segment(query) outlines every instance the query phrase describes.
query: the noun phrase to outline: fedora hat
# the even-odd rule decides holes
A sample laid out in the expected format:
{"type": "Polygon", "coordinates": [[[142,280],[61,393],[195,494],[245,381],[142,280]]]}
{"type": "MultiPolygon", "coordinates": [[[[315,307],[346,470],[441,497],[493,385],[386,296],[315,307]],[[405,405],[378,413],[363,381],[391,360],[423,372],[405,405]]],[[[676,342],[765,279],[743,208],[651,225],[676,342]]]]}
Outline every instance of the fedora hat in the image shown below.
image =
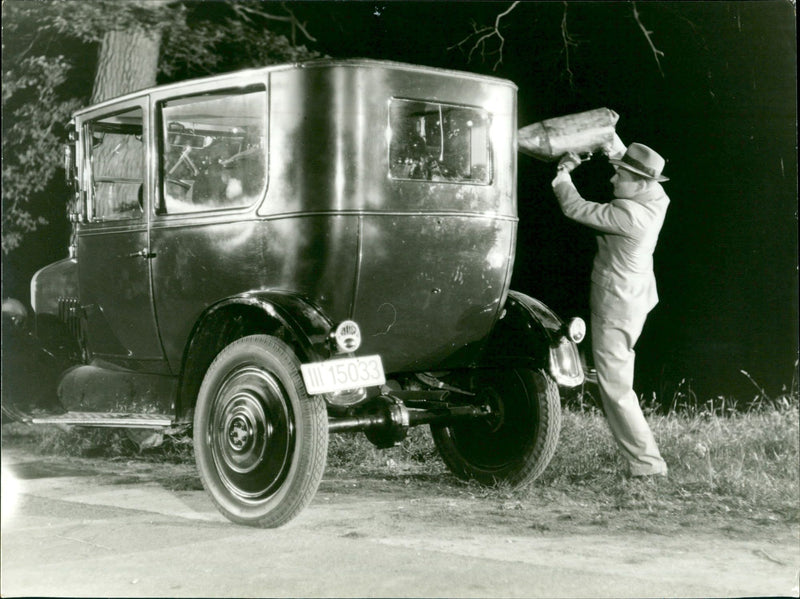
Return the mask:
{"type": "Polygon", "coordinates": [[[649,147],[639,143],[632,143],[627,149],[625,154],[619,159],[610,159],[609,162],[614,165],[625,169],[646,178],[653,179],[660,182],[668,181],[669,179],[661,174],[665,164],[665,159],[649,147]]]}

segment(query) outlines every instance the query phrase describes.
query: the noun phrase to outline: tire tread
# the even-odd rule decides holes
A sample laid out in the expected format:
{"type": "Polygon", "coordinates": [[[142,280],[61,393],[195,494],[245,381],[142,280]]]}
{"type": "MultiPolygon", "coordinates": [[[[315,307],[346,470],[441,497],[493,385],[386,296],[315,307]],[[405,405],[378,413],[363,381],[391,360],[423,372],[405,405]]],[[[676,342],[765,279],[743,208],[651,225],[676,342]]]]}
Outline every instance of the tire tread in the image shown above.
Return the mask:
{"type": "Polygon", "coordinates": [[[312,500],[315,495],[326,466],[328,444],[327,413],[324,401],[321,397],[307,395],[300,371],[300,363],[291,347],[279,339],[268,335],[251,335],[233,341],[220,352],[209,367],[198,395],[198,409],[195,415],[195,429],[194,436],[196,463],[204,488],[219,511],[229,519],[237,523],[266,528],[279,527],[297,516],[312,500]],[[300,406],[294,406],[296,426],[305,428],[301,436],[306,445],[296,447],[295,459],[299,460],[296,477],[283,483],[293,485],[277,505],[271,506],[269,499],[263,504],[268,507],[263,514],[254,513],[247,517],[231,512],[214,490],[217,486],[206,479],[214,474],[207,471],[202,459],[202,448],[198,454],[198,443],[202,443],[205,432],[202,426],[198,427],[201,398],[211,383],[209,377],[215,375],[220,364],[234,354],[256,346],[259,351],[266,350],[286,368],[300,406]]]}
{"type": "Polygon", "coordinates": [[[459,451],[447,428],[431,426],[433,439],[439,453],[449,470],[461,480],[474,480],[485,485],[506,484],[514,488],[524,487],[530,484],[544,472],[556,451],[561,425],[561,402],[557,383],[542,370],[521,372],[529,372],[539,406],[539,425],[532,449],[515,464],[499,474],[485,471],[469,462],[459,451]],[[544,387],[541,396],[531,377],[541,377],[544,387]]]}

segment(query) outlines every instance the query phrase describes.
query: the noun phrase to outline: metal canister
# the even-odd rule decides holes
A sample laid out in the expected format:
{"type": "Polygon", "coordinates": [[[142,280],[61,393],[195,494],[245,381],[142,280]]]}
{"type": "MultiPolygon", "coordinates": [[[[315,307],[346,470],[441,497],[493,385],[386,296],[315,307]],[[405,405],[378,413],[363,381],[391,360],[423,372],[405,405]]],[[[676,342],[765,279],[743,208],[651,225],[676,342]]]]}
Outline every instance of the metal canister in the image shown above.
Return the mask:
{"type": "Polygon", "coordinates": [[[520,152],[546,162],[551,162],[557,160],[566,153],[572,152],[582,156],[590,155],[613,144],[615,133],[615,126],[619,118],[617,113],[607,107],[544,120],[521,128],[518,132],[518,148],[520,152]]]}

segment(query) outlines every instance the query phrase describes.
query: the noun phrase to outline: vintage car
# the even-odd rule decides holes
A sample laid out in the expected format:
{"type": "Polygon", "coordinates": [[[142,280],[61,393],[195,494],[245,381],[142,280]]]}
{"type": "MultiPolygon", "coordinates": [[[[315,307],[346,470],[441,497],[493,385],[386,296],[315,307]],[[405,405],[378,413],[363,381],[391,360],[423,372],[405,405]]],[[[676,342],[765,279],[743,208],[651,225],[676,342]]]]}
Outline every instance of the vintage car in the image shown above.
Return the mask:
{"type": "Polygon", "coordinates": [[[261,68],[146,89],[75,112],[66,156],[68,177],[74,185],[72,242],[68,257],[41,269],[30,283],[38,338],[75,359],[58,381],[59,414],[14,412],[27,422],[192,432],[197,466],[203,484],[220,511],[235,523],[272,527],[288,522],[312,500],[325,468],[329,434],[361,430],[377,447],[389,447],[404,439],[410,426],[428,424],[442,459],[457,476],[491,484],[525,485],[541,475],[555,451],[560,425],[560,389],[577,387],[584,380],[577,347],[586,329],[580,318],[564,322],[538,300],[510,290],[518,222],[516,202],[517,128],[516,85],[503,79],[383,61],[329,60],[261,68]]]}

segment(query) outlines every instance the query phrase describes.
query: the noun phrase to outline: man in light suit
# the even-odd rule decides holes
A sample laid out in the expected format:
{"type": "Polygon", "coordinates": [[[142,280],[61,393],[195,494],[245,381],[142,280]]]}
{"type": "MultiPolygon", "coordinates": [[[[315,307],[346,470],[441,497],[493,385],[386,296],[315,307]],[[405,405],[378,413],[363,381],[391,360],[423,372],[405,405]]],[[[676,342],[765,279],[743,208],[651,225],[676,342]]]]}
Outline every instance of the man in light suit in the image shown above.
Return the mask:
{"type": "Polygon", "coordinates": [[[593,265],[590,296],[592,348],[601,396],[610,428],[629,466],[631,476],[667,475],[667,468],[639,405],[637,396],[633,389],[635,346],[648,314],[658,301],[653,265],[653,254],[669,202],[660,183],[669,180],[661,174],[666,160],[645,145],[634,143],[629,146],[620,159],[609,159],[617,171],[612,178],[615,199],[608,203],[595,203],[581,198],[569,174],[581,162],[575,154],[566,154],[559,163],[558,173],[553,182],[554,192],[565,216],[598,231],[598,249],[593,265]]]}

